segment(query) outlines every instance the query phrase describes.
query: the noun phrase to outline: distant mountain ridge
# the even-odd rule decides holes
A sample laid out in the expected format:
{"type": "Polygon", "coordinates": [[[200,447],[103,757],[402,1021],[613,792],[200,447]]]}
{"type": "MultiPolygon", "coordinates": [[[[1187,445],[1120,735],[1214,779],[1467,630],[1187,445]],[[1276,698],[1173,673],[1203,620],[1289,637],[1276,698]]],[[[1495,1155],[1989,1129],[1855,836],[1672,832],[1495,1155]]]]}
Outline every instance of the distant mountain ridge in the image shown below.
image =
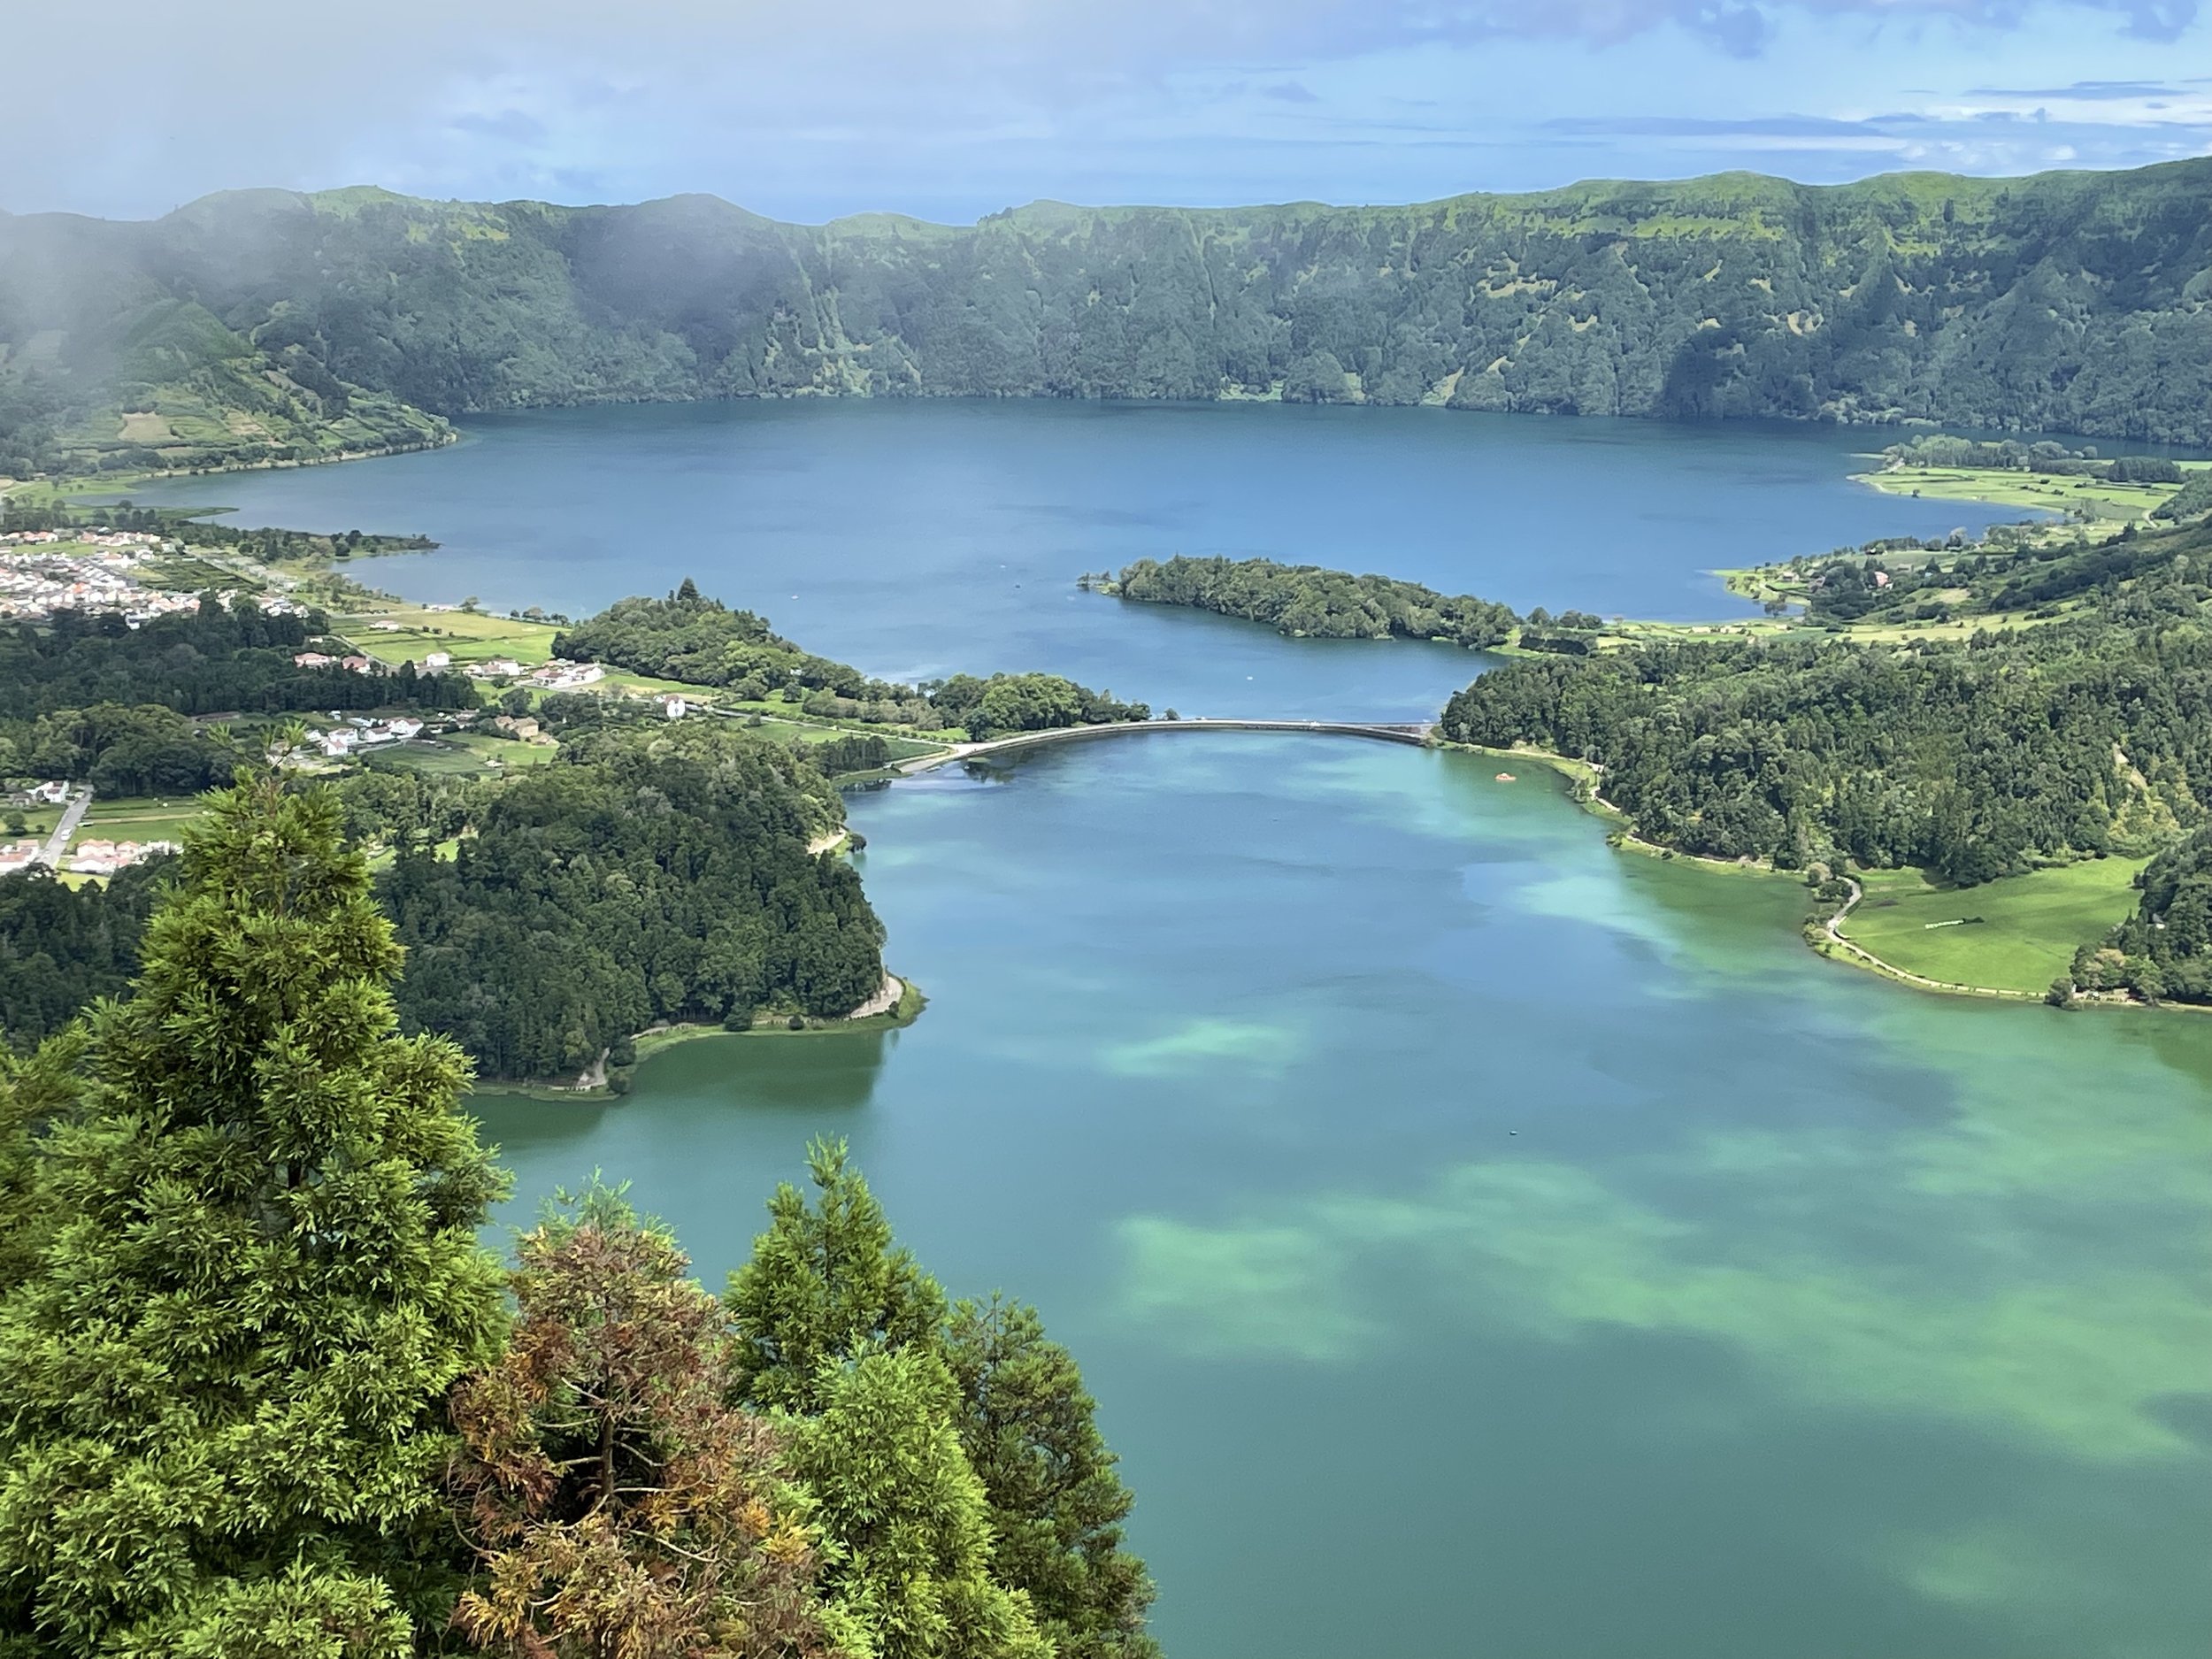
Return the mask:
{"type": "Polygon", "coordinates": [[[1529,196],[1475,195],[1407,207],[1082,208],[1042,202],[959,228],[878,213],[810,227],[766,219],[709,196],[610,207],[420,201],[365,187],[307,196],[269,190],[224,193],[147,223],[0,214],[0,468],[215,465],[441,440],[450,416],[533,404],[736,396],[932,395],[1347,401],[1563,413],[1901,420],[2212,443],[2212,158],[2118,173],[2056,173],[2007,180],[1912,173],[1823,188],[1738,173],[1675,183],[1594,182],[1529,196]]]}

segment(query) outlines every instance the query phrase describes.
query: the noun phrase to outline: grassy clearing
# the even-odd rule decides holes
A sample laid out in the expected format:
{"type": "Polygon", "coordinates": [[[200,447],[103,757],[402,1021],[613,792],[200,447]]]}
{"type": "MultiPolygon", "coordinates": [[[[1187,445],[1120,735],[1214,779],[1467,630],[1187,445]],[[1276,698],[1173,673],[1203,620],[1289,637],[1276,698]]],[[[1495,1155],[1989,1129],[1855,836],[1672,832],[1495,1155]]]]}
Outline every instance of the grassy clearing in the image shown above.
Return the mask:
{"type": "Polygon", "coordinates": [[[518,741],[469,732],[369,750],[361,757],[361,764],[373,770],[412,772],[442,776],[467,776],[510,772],[541,765],[554,758],[558,751],[553,745],[518,741]]]}
{"type": "Polygon", "coordinates": [[[528,668],[548,661],[557,626],[457,611],[434,611],[421,606],[396,606],[378,611],[349,614],[334,619],[333,630],[367,653],[388,662],[419,661],[433,652],[447,652],[457,665],[509,657],[528,668]]]}
{"type": "Polygon", "coordinates": [[[2147,859],[2110,857],[2007,878],[1972,888],[1939,888],[1916,870],[1870,872],[1861,878],[1866,895],[1842,927],[1843,937],[1893,966],[1936,981],[2039,995],[2068,969],[2078,946],[2099,936],[2133,909],[2136,895],[2130,883],[2147,859]]]}
{"type": "Polygon", "coordinates": [[[71,845],[86,839],[147,841],[180,839],[182,829],[203,815],[204,809],[196,799],[96,796],[74,836],[71,845]]]}
{"type": "MultiPolygon", "coordinates": [[[[42,804],[19,808],[0,808],[0,825],[10,823],[19,817],[25,826],[21,834],[42,839],[50,834],[59,820],[63,808],[42,804]]],[[[14,839],[14,833],[7,832],[6,839],[14,839]]]]}
{"type": "Polygon", "coordinates": [[[548,744],[522,742],[474,732],[454,734],[440,741],[474,755],[482,764],[498,763],[502,770],[511,770],[544,764],[555,757],[558,749],[548,744]]]}
{"type": "Polygon", "coordinates": [[[2177,485],[2116,483],[2101,480],[2039,474],[2008,469],[1905,467],[1858,475],[1856,480],[1885,493],[2043,511],[2066,516],[2078,511],[2095,519],[2116,521],[2140,519],[2175,494],[2177,485]]]}

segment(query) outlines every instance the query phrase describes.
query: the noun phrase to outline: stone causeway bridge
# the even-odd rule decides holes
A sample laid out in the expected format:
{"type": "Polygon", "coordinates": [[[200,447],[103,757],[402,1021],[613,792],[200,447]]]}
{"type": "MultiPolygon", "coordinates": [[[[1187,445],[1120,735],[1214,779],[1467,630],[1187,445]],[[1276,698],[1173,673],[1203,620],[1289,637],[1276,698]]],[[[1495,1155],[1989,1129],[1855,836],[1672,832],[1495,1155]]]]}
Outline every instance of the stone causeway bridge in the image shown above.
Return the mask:
{"type": "Polygon", "coordinates": [[[1326,720],[1255,719],[1194,718],[1065,727],[1015,733],[992,740],[951,745],[942,750],[895,762],[890,770],[905,774],[917,773],[950,764],[1053,743],[1103,739],[1118,735],[1191,731],[1240,731],[1347,735],[1423,747],[1432,741],[1433,723],[1379,723],[1326,720]]]}

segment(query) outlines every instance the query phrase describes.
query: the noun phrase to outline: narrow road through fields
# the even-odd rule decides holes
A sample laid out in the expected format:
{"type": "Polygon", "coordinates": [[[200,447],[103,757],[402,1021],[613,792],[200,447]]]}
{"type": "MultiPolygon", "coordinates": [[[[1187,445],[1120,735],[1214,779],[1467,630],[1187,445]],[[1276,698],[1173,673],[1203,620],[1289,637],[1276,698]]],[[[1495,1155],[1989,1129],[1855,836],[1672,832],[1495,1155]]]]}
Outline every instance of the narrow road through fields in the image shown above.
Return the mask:
{"type": "Polygon", "coordinates": [[[1949,995],[1967,995],[2008,1000],[2039,1001],[2032,992],[1937,980],[1901,968],[1878,956],[1846,937],[1840,931],[1845,919],[1864,896],[1864,887],[1855,879],[1845,876],[1851,895],[1824,924],[1826,935],[1834,945],[1880,973],[1915,987],[1949,995]]]}
{"type": "Polygon", "coordinates": [[[86,785],[71,798],[50,836],[33,862],[57,869],[72,836],[88,811],[93,798],[93,789],[86,785]]]}

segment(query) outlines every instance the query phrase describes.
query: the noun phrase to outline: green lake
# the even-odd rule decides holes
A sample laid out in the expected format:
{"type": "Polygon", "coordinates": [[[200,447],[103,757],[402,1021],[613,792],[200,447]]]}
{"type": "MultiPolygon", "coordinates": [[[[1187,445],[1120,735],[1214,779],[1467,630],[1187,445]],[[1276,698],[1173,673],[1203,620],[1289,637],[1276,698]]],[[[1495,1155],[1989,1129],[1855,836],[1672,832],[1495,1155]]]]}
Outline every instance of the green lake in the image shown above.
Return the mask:
{"type": "Polygon", "coordinates": [[[868,889],[932,1006],[895,1034],[706,1039],[648,1063],[629,1101],[604,1109],[485,1102],[526,1194],[604,1169],[680,1228],[710,1283],[738,1260],[810,1134],[847,1136],[909,1241],[956,1292],[1005,1287],[1036,1302],[1083,1360],[1140,1500],[1133,1535],[1161,1581],[1156,1630],[1180,1659],[1307,1659],[1450,1654],[1700,1659],[2045,1659],[2054,1655],[2195,1659],[2212,1624],[2202,1560],[2212,1529],[2212,1020],[1985,1006],[1924,997],[1819,960],[1796,941],[1801,888],[1615,853],[1545,772],[1349,740],[1171,732],[1044,751],[989,773],[930,777],[855,800],[868,889]]]}
{"type": "MultiPolygon", "coordinates": [[[[1350,739],[1183,731],[1067,746],[978,774],[936,773],[852,800],[868,891],[930,1009],[903,1033],[707,1039],[649,1061],[618,1106],[480,1102],[518,1179],[511,1218],[598,1168],[677,1226],[710,1284],[740,1259],[811,1135],[846,1136],[907,1240],[956,1293],[1016,1293],[1078,1352],[1139,1498],[1133,1535],[1160,1581],[1155,1628],[1175,1659],[2202,1659],[2212,1635],[2212,1018],[2058,1011],[1927,997],[1816,958],[1798,940],[1802,887],[1614,853],[1548,772],[1350,739]]],[[[411,596],[580,611],[690,576],[816,649],[886,674],[1046,668],[1192,713],[1357,718],[1431,717],[1481,659],[1434,645],[1280,640],[1260,627],[1079,595],[1074,575],[1142,556],[1220,552],[1379,570],[1512,603],[1692,618],[1731,610],[1712,567],[1987,519],[1963,506],[1878,496],[1847,478],[1886,434],[1371,411],[914,403],[564,411],[473,422],[468,443],[387,462],[168,483],[148,498],[237,506],[239,522],[428,533],[445,545],[361,572],[411,596]]]]}

